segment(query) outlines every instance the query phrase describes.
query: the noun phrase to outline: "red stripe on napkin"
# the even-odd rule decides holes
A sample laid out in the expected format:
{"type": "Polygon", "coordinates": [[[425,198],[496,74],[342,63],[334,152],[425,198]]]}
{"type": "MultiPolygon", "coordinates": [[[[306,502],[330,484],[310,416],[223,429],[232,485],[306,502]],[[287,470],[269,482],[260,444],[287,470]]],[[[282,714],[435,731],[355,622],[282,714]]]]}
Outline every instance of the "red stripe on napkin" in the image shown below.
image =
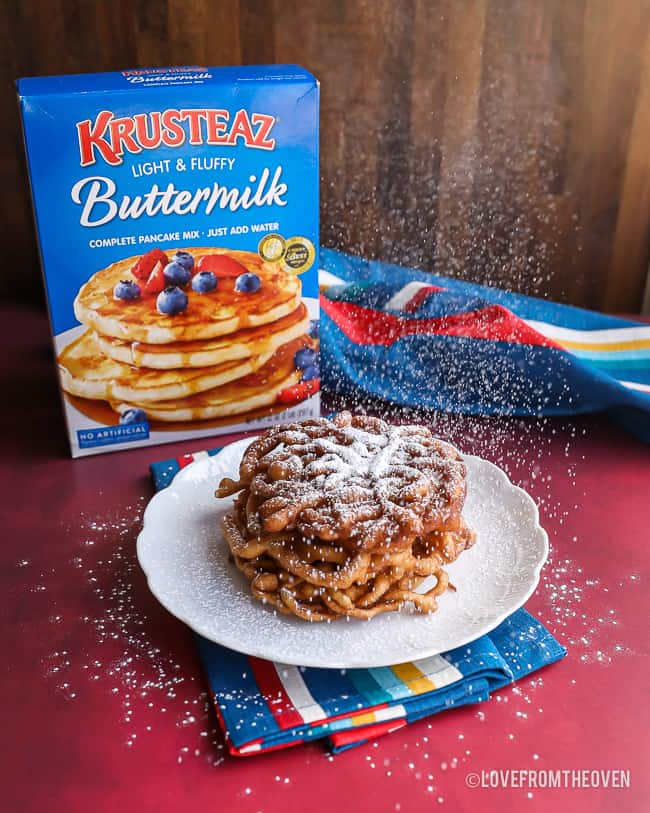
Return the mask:
{"type": "Polygon", "coordinates": [[[434,286],[430,285],[422,288],[405,304],[402,310],[408,313],[414,313],[429,297],[433,293],[445,290],[445,289],[438,286],[434,286]]]}
{"type": "Polygon", "coordinates": [[[431,319],[405,319],[389,313],[360,306],[345,302],[333,301],[321,295],[319,304],[351,341],[361,345],[389,345],[401,338],[413,335],[444,335],[557,348],[562,349],[557,343],[537,332],[509,310],[499,305],[491,305],[477,310],[431,319]]]}
{"type": "Polygon", "coordinates": [[[255,680],[262,695],[276,722],[282,730],[304,725],[304,720],[296,709],[285,690],[283,685],[272,662],[249,656],[249,660],[255,680]]]}
{"type": "Polygon", "coordinates": [[[394,720],[331,733],[330,740],[335,747],[341,747],[374,738],[378,737],[384,734],[391,733],[407,725],[407,719],[394,720]]]}

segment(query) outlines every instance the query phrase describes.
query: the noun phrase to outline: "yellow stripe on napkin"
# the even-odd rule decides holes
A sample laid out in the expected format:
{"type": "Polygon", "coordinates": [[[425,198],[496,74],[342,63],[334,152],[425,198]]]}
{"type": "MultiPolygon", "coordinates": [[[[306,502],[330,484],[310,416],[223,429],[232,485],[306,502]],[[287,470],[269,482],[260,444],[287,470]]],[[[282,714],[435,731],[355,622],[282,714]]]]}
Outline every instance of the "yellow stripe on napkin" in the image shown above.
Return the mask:
{"type": "Polygon", "coordinates": [[[397,664],[390,667],[394,673],[411,691],[415,695],[421,694],[436,689],[436,685],[419,669],[412,663],[397,664]]]}
{"type": "Polygon", "coordinates": [[[354,727],[371,724],[376,722],[376,718],[374,712],[368,712],[352,717],[351,720],[352,726],[354,727]]]}

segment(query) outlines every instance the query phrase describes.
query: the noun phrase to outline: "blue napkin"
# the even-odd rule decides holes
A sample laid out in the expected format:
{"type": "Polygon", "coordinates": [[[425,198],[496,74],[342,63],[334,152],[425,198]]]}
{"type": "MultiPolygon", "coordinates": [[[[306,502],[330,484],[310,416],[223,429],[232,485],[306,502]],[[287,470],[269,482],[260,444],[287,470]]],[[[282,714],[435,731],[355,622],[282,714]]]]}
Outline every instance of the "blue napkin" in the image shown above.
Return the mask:
{"type": "Polygon", "coordinates": [[[650,325],[552,302],[324,249],[321,253],[321,313],[322,381],[324,389],[350,394],[361,392],[399,404],[470,414],[525,415],[568,415],[605,411],[646,442],[650,442],[650,325]]]}

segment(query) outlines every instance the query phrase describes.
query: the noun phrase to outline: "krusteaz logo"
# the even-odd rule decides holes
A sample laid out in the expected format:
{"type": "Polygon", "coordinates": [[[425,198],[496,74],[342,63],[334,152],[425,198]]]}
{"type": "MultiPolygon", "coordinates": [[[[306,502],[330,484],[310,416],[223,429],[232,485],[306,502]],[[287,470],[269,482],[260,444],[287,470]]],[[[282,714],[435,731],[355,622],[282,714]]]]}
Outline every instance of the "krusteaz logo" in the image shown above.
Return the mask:
{"type": "Polygon", "coordinates": [[[85,449],[90,448],[144,440],[149,439],[149,425],[146,421],[141,423],[137,423],[113,426],[91,429],[77,430],[78,443],[80,449],[85,449]]]}

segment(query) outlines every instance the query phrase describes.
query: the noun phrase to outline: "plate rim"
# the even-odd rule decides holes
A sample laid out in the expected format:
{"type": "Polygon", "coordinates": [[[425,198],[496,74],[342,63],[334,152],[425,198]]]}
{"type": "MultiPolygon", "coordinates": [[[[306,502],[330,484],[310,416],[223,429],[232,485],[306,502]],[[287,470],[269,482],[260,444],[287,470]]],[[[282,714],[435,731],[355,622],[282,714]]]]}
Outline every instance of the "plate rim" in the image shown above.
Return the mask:
{"type": "MultiPolygon", "coordinates": [[[[291,657],[278,660],[263,650],[237,646],[236,642],[227,644],[216,640],[201,625],[191,621],[176,609],[172,609],[167,601],[154,589],[152,575],[144,563],[144,540],[147,530],[147,516],[155,510],[155,505],[164,498],[170,486],[178,480],[182,481],[192,476],[195,469],[211,464],[225,451],[237,445],[250,445],[259,435],[246,437],[222,447],[216,454],[199,458],[176,473],[169,485],[155,493],[146,505],[142,520],[142,527],[136,539],[136,556],[140,567],[145,576],[148,589],[156,599],[170,614],[207,640],[244,655],[289,665],[317,668],[346,669],[361,668],[378,668],[415,660],[420,660],[440,654],[446,651],[434,646],[429,650],[418,650],[416,655],[405,655],[402,659],[375,660],[364,665],[359,663],[350,664],[349,660],[331,662],[327,666],[291,657]]],[[[517,492],[531,513],[533,534],[540,541],[540,552],[534,565],[528,585],[514,606],[487,621],[478,633],[473,632],[460,639],[451,649],[462,647],[491,632],[527,602],[539,585],[542,569],[549,557],[549,542],[547,533],[540,523],[538,506],[529,493],[512,482],[505,471],[495,464],[479,456],[460,452],[464,460],[473,459],[488,467],[497,478],[501,479],[510,490],[517,492]]]]}

